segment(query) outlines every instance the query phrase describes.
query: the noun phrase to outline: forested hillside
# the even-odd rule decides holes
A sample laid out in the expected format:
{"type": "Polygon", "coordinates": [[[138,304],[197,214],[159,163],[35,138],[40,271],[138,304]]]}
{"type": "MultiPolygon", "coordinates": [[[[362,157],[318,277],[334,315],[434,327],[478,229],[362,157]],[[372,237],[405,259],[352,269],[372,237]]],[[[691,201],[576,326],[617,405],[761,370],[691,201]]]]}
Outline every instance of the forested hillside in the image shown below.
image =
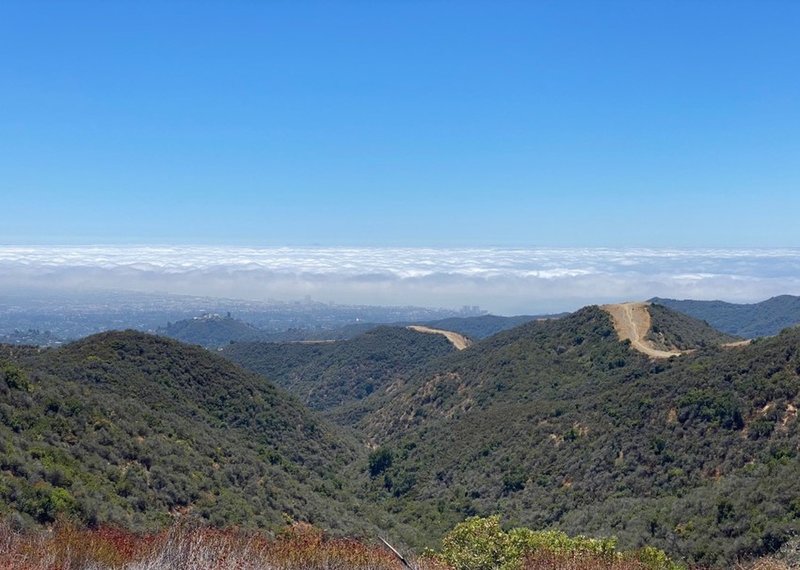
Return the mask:
{"type": "Polygon", "coordinates": [[[310,407],[319,410],[333,412],[339,407],[362,399],[418,369],[433,359],[453,352],[454,348],[443,336],[419,333],[405,328],[382,326],[351,339],[333,342],[283,343],[235,343],[225,347],[222,354],[233,361],[272,380],[299,398],[310,407]]]}
{"type": "Polygon", "coordinates": [[[364,400],[360,427],[378,446],[367,475],[375,498],[407,521],[414,521],[431,539],[465,515],[503,513],[511,520],[536,528],[555,526],[573,533],[618,536],[625,547],[651,543],[696,563],[726,566],[737,558],[773,550],[799,529],[800,465],[798,461],[796,408],[800,382],[800,331],[793,330],[749,346],[728,349],[710,348],[667,360],[653,361],[618,341],[608,315],[594,306],[557,321],[530,323],[500,334],[440,361],[436,366],[364,400]]]}
{"type": "Polygon", "coordinates": [[[47,523],[64,514],[91,524],[108,521],[132,528],[154,528],[182,513],[216,525],[276,526],[287,516],[350,532],[388,530],[407,544],[436,546],[441,536],[466,516],[501,514],[507,524],[596,536],[617,536],[623,549],[652,545],[693,563],[718,567],[778,549],[800,526],[797,405],[800,392],[800,328],[734,348],[712,346],[728,337],[666,308],[655,308],[651,324],[667,343],[683,342],[692,353],[654,361],[619,339],[608,312],[589,306],[562,319],[530,322],[456,351],[444,337],[384,326],[348,341],[321,343],[233,343],[222,354],[271,377],[346,428],[331,427],[267,380],[200,348],[138,333],[105,333],[54,350],[3,346],[0,362],[0,497],[6,513],[28,522],[47,523]]]}
{"type": "Polygon", "coordinates": [[[60,515],[73,516],[89,524],[109,522],[136,529],[160,526],[181,512],[216,525],[268,526],[285,523],[284,517],[314,521],[326,527],[354,532],[369,525],[367,517],[355,501],[344,470],[362,457],[361,447],[302,407],[300,403],[262,379],[205,350],[130,331],[96,335],[61,348],[44,350],[3,346],[0,355],[0,513],[17,515],[21,522],[49,523],[60,515]]]}
{"type": "Polygon", "coordinates": [[[743,338],[755,338],[775,335],[785,328],[800,324],[800,296],[782,295],[758,303],[750,304],[739,304],[716,301],[680,300],[656,298],[651,301],[698,319],[706,321],[716,329],[743,338]]]}
{"type": "Polygon", "coordinates": [[[651,317],[651,328],[647,337],[655,346],[665,350],[674,349],[682,351],[731,343],[741,340],[739,337],[721,332],[713,328],[707,323],[667,308],[656,303],[651,303],[646,307],[651,317]]]}

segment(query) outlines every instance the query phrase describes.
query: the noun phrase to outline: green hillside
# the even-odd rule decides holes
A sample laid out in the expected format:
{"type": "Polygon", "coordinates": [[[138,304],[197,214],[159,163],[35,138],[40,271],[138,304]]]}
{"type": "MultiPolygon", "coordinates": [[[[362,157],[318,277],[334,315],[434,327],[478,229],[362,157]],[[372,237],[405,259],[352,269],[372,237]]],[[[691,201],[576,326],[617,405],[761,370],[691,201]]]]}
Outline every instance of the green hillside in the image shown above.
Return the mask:
{"type": "Polygon", "coordinates": [[[800,296],[782,295],[758,303],[750,304],[739,304],[716,301],[681,300],[654,298],[653,302],[690,316],[707,322],[713,327],[721,331],[744,338],[755,338],[774,335],[788,327],[800,324],[800,296]]]}
{"type": "Polygon", "coordinates": [[[221,354],[233,361],[272,380],[314,409],[332,412],[339,407],[362,399],[426,364],[430,360],[453,352],[454,348],[443,336],[418,333],[405,328],[381,326],[352,339],[334,342],[288,343],[234,343],[224,348],[221,354]]]}
{"type": "Polygon", "coordinates": [[[656,303],[651,303],[647,308],[651,318],[651,328],[647,337],[655,347],[664,350],[678,349],[682,351],[724,344],[738,341],[742,338],[721,332],[713,328],[707,323],[667,308],[656,303]]]}
{"type": "Polygon", "coordinates": [[[260,378],[207,351],[162,338],[131,332],[114,332],[94,336],[58,349],[42,350],[3,346],[0,355],[0,513],[12,514],[24,522],[49,523],[60,514],[74,516],[90,524],[110,522],[136,529],[162,525],[179,512],[219,525],[269,526],[284,524],[284,515],[352,532],[369,527],[366,516],[355,503],[346,470],[363,456],[355,443],[302,407],[300,403],[260,378]]]}
{"type": "Polygon", "coordinates": [[[745,348],[730,349],[710,348],[667,361],[653,362],[618,341],[608,315],[594,306],[560,320],[530,323],[495,336],[463,352],[442,359],[430,369],[363,401],[366,412],[358,426],[381,447],[373,453],[370,471],[364,475],[376,500],[422,530],[422,536],[434,538],[465,515],[504,513],[511,522],[537,528],[554,526],[571,533],[618,536],[624,548],[650,543],[695,563],[725,566],[738,557],[770,552],[800,528],[800,464],[797,457],[798,428],[794,409],[800,389],[800,331],[794,330],[745,348]]]}
{"type": "Polygon", "coordinates": [[[800,529],[800,472],[797,412],[800,402],[800,328],[730,350],[713,346],[727,337],[662,307],[652,311],[652,324],[664,342],[693,345],[692,354],[654,361],[619,340],[608,314],[597,307],[588,307],[558,320],[532,321],[457,351],[440,335],[421,334],[403,328],[381,327],[348,341],[324,343],[233,343],[222,354],[268,376],[345,427],[334,428],[265,379],[200,348],[138,333],[106,333],[53,350],[5,346],[0,353],[0,498],[3,512],[28,523],[49,523],[62,513],[92,524],[109,521],[134,529],[157,527],[179,512],[214,524],[275,527],[286,515],[336,530],[376,533],[376,526],[412,546],[436,545],[445,532],[468,516],[502,514],[507,525],[559,529],[572,535],[617,536],[624,550],[650,544],[688,562],[717,567],[776,550],[800,529]]]}

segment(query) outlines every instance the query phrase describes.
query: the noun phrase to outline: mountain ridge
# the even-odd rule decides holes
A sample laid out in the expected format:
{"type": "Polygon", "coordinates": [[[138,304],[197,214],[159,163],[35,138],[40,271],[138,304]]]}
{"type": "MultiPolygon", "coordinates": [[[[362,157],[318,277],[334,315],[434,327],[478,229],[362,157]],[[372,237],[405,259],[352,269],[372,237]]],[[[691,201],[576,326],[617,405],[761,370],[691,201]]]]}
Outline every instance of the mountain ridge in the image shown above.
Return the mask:
{"type": "Polygon", "coordinates": [[[368,527],[344,473],[364,455],[356,440],[315,416],[291,396],[257,376],[204,349],[134,331],[96,334],[53,350],[0,346],[0,435],[0,490],[5,508],[27,520],[48,523],[61,514],[71,514],[91,524],[110,522],[132,528],[153,528],[164,524],[176,513],[188,512],[213,525],[275,526],[283,524],[285,515],[350,532],[368,527]]]}
{"type": "Polygon", "coordinates": [[[423,334],[397,327],[381,327],[348,341],[316,344],[233,343],[220,352],[229,358],[237,349],[254,360],[246,365],[276,379],[294,395],[200,347],[135,332],[108,332],[55,349],[0,346],[0,489],[7,511],[44,524],[64,512],[88,521],[110,521],[136,528],[152,528],[185,511],[211,524],[275,525],[283,514],[349,532],[374,532],[376,522],[413,546],[435,546],[439,537],[467,516],[503,514],[508,524],[597,536],[616,535],[625,549],[649,543],[695,564],[725,568],[738,558],[773,552],[800,529],[800,471],[797,410],[800,405],[800,328],[732,350],[718,345],[724,338],[704,324],[666,309],[656,309],[651,324],[663,341],[692,347],[682,355],[655,361],[620,339],[610,314],[592,305],[557,320],[534,320],[476,342],[468,350],[458,351],[441,335],[423,334]],[[339,428],[306,409],[298,399],[317,407],[339,428]]]}
{"type": "Polygon", "coordinates": [[[239,319],[233,318],[229,314],[224,317],[217,315],[205,315],[171,323],[157,329],[155,333],[191,344],[197,344],[210,348],[222,348],[232,342],[291,342],[348,340],[377,328],[387,326],[397,327],[422,326],[455,332],[472,340],[479,340],[529,321],[538,319],[557,318],[565,314],[530,316],[526,315],[507,317],[492,315],[484,315],[469,317],[454,317],[429,321],[402,321],[386,323],[359,322],[332,328],[309,329],[305,328],[293,328],[280,332],[268,331],[239,319]]]}
{"type": "Polygon", "coordinates": [[[723,332],[744,338],[755,338],[775,335],[785,328],[800,324],[800,296],[788,295],[780,295],[757,303],[739,304],[722,301],[682,300],[655,297],[650,301],[707,322],[715,328],[723,332]]]}
{"type": "Polygon", "coordinates": [[[799,434],[795,411],[800,393],[800,331],[790,329],[777,337],[732,350],[714,346],[698,347],[693,353],[655,362],[618,339],[610,316],[598,307],[588,307],[558,321],[534,322],[496,335],[462,352],[450,354],[364,401],[356,426],[392,459],[387,468],[371,478],[371,493],[387,502],[403,521],[414,520],[433,537],[464,515],[502,513],[514,524],[617,537],[625,547],[648,542],[699,565],[725,566],[738,557],[765,553],[800,529],[790,501],[800,493],[800,467],[794,442],[799,434]]]}

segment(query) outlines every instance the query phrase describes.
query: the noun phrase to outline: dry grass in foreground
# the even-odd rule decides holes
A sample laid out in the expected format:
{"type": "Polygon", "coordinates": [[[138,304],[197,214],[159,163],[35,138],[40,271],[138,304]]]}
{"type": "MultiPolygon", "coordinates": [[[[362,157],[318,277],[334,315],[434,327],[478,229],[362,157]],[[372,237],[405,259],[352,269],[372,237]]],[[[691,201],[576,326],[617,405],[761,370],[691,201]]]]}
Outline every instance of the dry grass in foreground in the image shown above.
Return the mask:
{"type": "MultiPolygon", "coordinates": [[[[527,558],[520,570],[650,570],[650,566],[634,560],[627,560],[613,559],[595,556],[575,555],[561,555],[547,552],[543,552],[527,558]]],[[[797,570],[798,566],[773,558],[764,558],[748,563],[737,564],[732,570],[797,570]]],[[[701,568],[694,568],[691,570],[708,570],[701,568]]]]}
{"type": "Polygon", "coordinates": [[[26,570],[286,570],[396,570],[403,568],[393,555],[382,548],[366,545],[355,540],[326,538],[320,531],[308,525],[296,524],[274,539],[262,533],[178,526],[159,534],[141,535],[114,529],[80,530],[70,525],[61,525],[49,531],[21,534],[11,531],[8,527],[0,528],[0,568],[26,570]]]}
{"type": "MultiPolygon", "coordinates": [[[[164,532],[152,534],[137,534],[118,529],[106,528],[84,530],[68,524],[61,524],[46,531],[19,533],[0,523],[0,570],[403,570],[404,566],[394,555],[382,546],[370,545],[355,540],[327,537],[319,530],[307,524],[294,524],[276,537],[257,532],[216,529],[178,525],[164,532]]],[[[650,570],[654,567],[637,560],[586,553],[558,553],[542,549],[529,555],[515,567],[521,570],[650,570]]],[[[486,565],[479,564],[473,568],[469,563],[450,566],[432,556],[413,562],[418,570],[483,570],[486,565]]],[[[737,570],[789,570],[793,566],[777,560],[763,559],[750,564],[737,566],[737,570]]]]}

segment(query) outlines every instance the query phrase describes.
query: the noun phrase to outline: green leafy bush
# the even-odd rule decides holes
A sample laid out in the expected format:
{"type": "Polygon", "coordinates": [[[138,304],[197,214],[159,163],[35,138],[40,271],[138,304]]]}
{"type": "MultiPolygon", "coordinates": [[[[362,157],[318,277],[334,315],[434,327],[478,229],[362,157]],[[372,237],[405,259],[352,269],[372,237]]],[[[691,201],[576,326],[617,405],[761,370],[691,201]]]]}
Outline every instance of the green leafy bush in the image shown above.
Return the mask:
{"type": "Polygon", "coordinates": [[[459,524],[443,538],[441,556],[445,562],[452,566],[457,570],[489,570],[497,568],[512,568],[521,561],[520,553],[514,553],[510,536],[502,530],[499,515],[486,518],[472,517],[459,524]]]}
{"type": "Polygon", "coordinates": [[[502,528],[499,516],[484,517],[472,517],[457,525],[442,540],[441,559],[456,570],[516,570],[522,568],[527,557],[543,551],[559,556],[574,557],[590,557],[597,561],[613,562],[617,560],[633,560],[649,570],[676,570],[682,567],[671,561],[663,551],[650,547],[627,553],[617,552],[616,538],[593,538],[582,536],[571,537],[560,531],[536,531],[525,528],[514,528],[506,532],[502,528]]]}
{"type": "Polygon", "coordinates": [[[370,454],[368,461],[369,465],[369,472],[372,477],[376,477],[385,471],[392,465],[393,457],[391,450],[384,448],[379,448],[370,454]]]}

